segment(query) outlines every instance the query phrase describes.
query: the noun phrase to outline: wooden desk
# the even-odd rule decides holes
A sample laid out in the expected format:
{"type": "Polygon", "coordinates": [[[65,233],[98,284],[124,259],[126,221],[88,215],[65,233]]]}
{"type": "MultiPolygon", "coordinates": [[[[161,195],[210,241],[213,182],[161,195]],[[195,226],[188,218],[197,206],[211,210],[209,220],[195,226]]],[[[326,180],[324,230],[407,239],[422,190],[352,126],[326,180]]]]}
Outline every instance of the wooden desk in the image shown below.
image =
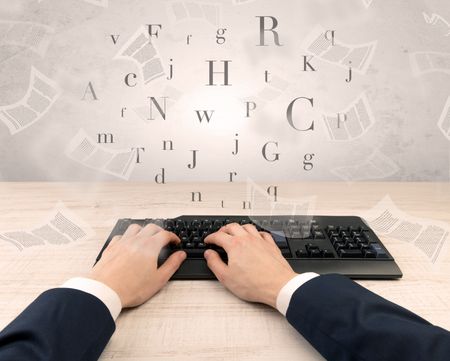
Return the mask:
{"type": "MultiPolygon", "coordinates": [[[[86,274],[117,219],[125,217],[169,217],[191,213],[197,214],[242,213],[242,201],[245,197],[246,184],[174,184],[120,183],[97,184],[77,183],[0,183],[0,233],[7,230],[33,227],[47,215],[59,200],[96,230],[95,236],[88,240],[58,246],[46,245],[27,248],[21,251],[0,239],[0,329],[8,323],[42,291],[59,285],[71,277],[86,274]],[[192,203],[190,191],[202,190],[203,203],[192,203]],[[226,208],[220,209],[220,200],[225,200],[226,208]]],[[[287,322],[278,312],[264,306],[243,302],[226,291],[217,281],[173,281],[146,304],[132,311],[125,311],[118,319],[116,332],[102,356],[103,360],[263,360],[321,360],[320,356],[287,322]]],[[[398,206],[411,215],[430,218],[450,223],[450,183],[320,183],[281,183],[279,193],[285,198],[315,196],[315,214],[359,214],[375,205],[385,194],[389,194],[398,206]]],[[[405,242],[382,238],[385,244],[396,259],[405,276],[401,281],[365,281],[360,283],[375,292],[417,313],[437,325],[450,330],[450,256],[447,252],[439,265],[432,265],[428,258],[414,246],[405,242]]]]}

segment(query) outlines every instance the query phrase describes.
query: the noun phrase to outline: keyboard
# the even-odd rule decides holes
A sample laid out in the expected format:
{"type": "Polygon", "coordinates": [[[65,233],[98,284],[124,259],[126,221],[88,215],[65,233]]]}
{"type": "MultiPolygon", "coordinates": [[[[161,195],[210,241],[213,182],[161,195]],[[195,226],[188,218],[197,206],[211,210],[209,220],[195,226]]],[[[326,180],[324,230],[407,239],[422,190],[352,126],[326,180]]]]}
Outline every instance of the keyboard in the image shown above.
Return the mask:
{"type": "Polygon", "coordinates": [[[375,233],[362,218],[353,216],[238,216],[185,215],[176,218],[166,219],[119,219],[100,252],[96,261],[100,259],[104,250],[115,235],[122,235],[130,224],[138,224],[144,226],[150,223],[154,223],[178,235],[182,242],[178,245],[171,244],[162,249],[158,261],[159,266],[174,251],[181,249],[187,253],[187,257],[177,272],[173,275],[172,279],[216,279],[209,269],[203,256],[205,249],[211,248],[216,250],[224,261],[227,262],[227,253],[221,248],[214,245],[207,245],[203,241],[206,236],[218,230],[227,223],[252,224],[260,231],[265,231],[271,234],[276,244],[285,258],[296,273],[309,272],[315,272],[320,274],[337,273],[345,275],[355,279],[394,279],[402,277],[402,273],[391,255],[375,233]]]}

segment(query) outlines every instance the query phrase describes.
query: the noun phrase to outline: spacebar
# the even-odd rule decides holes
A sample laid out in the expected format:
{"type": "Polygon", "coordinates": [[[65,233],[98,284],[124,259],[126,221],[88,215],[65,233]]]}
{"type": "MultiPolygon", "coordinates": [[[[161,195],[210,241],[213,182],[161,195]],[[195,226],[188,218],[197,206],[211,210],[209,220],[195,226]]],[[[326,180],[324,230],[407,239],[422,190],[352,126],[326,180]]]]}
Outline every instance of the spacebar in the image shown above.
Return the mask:
{"type": "Polygon", "coordinates": [[[187,258],[204,258],[204,253],[205,249],[190,249],[192,248],[186,249],[177,249],[171,250],[166,247],[164,248],[163,248],[159,256],[159,259],[167,259],[170,255],[178,250],[182,250],[186,252],[187,254],[187,258]]]}
{"type": "MultiPolygon", "coordinates": [[[[182,249],[178,249],[178,250],[182,250],[186,252],[187,254],[187,258],[190,259],[204,259],[204,251],[207,249],[193,248],[186,248],[182,249]]],[[[162,260],[167,259],[173,252],[177,251],[177,249],[173,250],[169,249],[168,247],[164,247],[161,252],[158,259],[162,260]]],[[[218,252],[222,259],[226,259],[227,255],[225,251],[221,248],[216,248],[215,251],[218,252]]]]}
{"type": "Polygon", "coordinates": [[[205,249],[183,249],[187,254],[187,258],[204,258],[204,253],[205,249]]]}

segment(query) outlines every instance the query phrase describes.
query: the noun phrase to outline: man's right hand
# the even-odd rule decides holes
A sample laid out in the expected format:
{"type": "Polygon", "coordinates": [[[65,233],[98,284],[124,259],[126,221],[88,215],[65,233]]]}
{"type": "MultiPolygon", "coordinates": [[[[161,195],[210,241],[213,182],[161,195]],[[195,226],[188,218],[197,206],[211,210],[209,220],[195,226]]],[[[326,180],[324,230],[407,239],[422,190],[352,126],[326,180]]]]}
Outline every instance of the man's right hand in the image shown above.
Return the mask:
{"type": "Polygon", "coordinates": [[[290,280],[297,275],[292,269],[276,245],[271,235],[265,232],[258,232],[253,225],[247,224],[242,226],[236,223],[224,225],[218,232],[211,234],[205,238],[205,243],[220,246],[226,251],[228,258],[228,264],[224,263],[217,252],[211,249],[204,251],[208,266],[223,285],[238,297],[247,301],[264,303],[275,308],[278,294],[282,287],[290,280]]]}

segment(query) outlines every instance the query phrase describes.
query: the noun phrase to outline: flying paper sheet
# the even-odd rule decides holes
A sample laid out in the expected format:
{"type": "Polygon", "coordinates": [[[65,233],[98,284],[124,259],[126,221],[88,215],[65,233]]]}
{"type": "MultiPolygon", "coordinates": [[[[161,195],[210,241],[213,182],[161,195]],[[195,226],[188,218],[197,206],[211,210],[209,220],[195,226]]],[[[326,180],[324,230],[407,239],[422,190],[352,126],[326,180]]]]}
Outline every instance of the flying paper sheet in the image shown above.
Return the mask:
{"type": "Polygon", "coordinates": [[[124,59],[132,61],[139,67],[141,75],[145,85],[149,84],[153,80],[158,78],[164,75],[164,71],[160,56],[154,45],[150,39],[150,35],[145,27],[141,26],[138,30],[125,44],[114,57],[114,59],[124,59]]]}
{"type": "Polygon", "coordinates": [[[425,74],[436,72],[440,72],[450,74],[450,53],[437,52],[433,52],[414,52],[410,54],[410,62],[412,70],[414,76],[419,76],[425,74]]]}
{"type": "Polygon", "coordinates": [[[394,175],[399,169],[398,165],[388,157],[376,149],[367,159],[360,163],[350,166],[338,167],[331,169],[331,172],[340,178],[346,181],[356,181],[365,180],[382,179],[394,175]]]}
{"type": "Polygon", "coordinates": [[[448,246],[448,241],[450,237],[450,227],[447,223],[424,218],[414,217],[401,211],[394,203],[388,194],[373,208],[367,212],[363,217],[368,221],[370,225],[378,234],[412,244],[423,252],[433,264],[440,259],[443,249],[448,246]]]}
{"type": "Polygon", "coordinates": [[[33,22],[11,21],[0,21],[0,45],[14,45],[28,48],[43,57],[46,52],[51,40],[51,36],[54,32],[53,28],[45,25],[33,22]]]}
{"type": "Polygon", "coordinates": [[[65,152],[66,156],[73,160],[90,168],[127,180],[130,176],[136,164],[135,159],[136,150],[117,150],[99,146],[89,137],[83,129],[81,129],[70,142],[67,147],[65,152]]]}
{"type": "Polygon", "coordinates": [[[25,96],[20,100],[12,105],[0,106],[0,119],[8,128],[12,135],[19,132],[36,122],[47,114],[60,95],[60,92],[55,82],[50,79],[33,67],[32,66],[31,71],[29,86],[25,96]]]}
{"type": "Polygon", "coordinates": [[[353,70],[357,72],[364,73],[366,72],[371,62],[376,49],[377,41],[374,41],[361,44],[346,44],[340,41],[338,36],[334,41],[334,43],[326,37],[326,29],[319,25],[315,27],[311,33],[306,38],[303,44],[303,48],[307,50],[311,54],[316,56],[323,60],[336,65],[348,68],[350,63],[353,70]]]}
{"type": "Polygon", "coordinates": [[[373,125],[375,121],[365,93],[362,93],[359,97],[352,102],[346,109],[338,113],[330,114],[324,114],[323,119],[327,129],[327,134],[330,140],[339,141],[347,141],[357,139],[366,133],[373,125]]]}
{"type": "Polygon", "coordinates": [[[59,245],[88,239],[94,235],[94,232],[90,226],[61,203],[58,203],[45,220],[35,227],[28,229],[11,230],[0,232],[0,239],[12,244],[20,250],[34,246],[49,244],[55,245],[59,245]]]}

